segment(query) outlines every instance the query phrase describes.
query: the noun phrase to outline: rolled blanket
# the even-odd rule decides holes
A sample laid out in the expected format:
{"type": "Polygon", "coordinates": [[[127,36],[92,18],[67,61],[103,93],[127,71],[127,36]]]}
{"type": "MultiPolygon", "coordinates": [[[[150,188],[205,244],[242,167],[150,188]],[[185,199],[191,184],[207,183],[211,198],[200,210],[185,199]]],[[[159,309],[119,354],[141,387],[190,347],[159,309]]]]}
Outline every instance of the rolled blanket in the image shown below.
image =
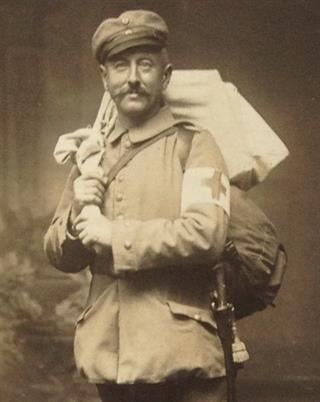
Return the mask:
{"type": "Polygon", "coordinates": [[[214,137],[223,155],[227,165],[231,182],[243,190],[247,190],[256,184],[263,181],[274,167],[287,157],[289,152],[285,145],[254,108],[243,98],[234,85],[223,81],[217,70],[175,70],[166,94],[166,98],[177,120],[182,121],[189,121],[199,127],[209,130],[214,137]]]}

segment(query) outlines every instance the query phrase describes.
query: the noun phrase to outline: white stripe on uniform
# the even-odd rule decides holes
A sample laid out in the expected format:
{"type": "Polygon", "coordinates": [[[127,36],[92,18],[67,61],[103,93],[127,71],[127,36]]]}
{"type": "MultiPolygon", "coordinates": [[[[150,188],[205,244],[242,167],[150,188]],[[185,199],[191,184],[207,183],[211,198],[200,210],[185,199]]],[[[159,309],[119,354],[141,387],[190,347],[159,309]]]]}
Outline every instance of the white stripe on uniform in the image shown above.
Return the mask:
{"type": "Polygon", "coordinates": [[[200,203],[213,204],[217,205],[223,208],[228,215],[230,214],[230,187],[228,178],[225,175],[211,167],[200,167],[194,168],[187,169],[184,175],[182,188],[181,207],[181,211],[183,212],[188,209],[191,205],[200,203]]]}

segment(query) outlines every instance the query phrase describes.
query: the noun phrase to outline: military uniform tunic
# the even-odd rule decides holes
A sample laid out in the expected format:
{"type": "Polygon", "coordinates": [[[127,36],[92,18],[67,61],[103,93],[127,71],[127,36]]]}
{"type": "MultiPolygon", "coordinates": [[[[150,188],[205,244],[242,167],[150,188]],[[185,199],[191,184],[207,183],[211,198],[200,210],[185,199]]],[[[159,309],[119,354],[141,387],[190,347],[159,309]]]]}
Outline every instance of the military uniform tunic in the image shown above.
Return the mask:
{"type": "Polygon", "coordinates": [[[79,240],[69,238],[67,227],[72,198],[72,182],[77,173],[75,168],[68,183],[45,239],[45,249],[53,265],[66,272],[76,272],[89,265],[92,277],[87,306],[77,321],[74,346],[77,367],[90,382],[101,383],[108,381],[124,384],[140,382],[154,383],[191,376],[206,378],[220,377],[225,374],[223,353],[209,305],[210,269],[217,260],[224,247],[228,218],[228,184],[224,162],[211,134],[205,131],[196,132],[193,138],[185,169],[181,165],[179,154],[179,133],[181,129],[177,124],[168,106],[164,106],[156,115],[142,125],[128,130],[117,121],[115,127],[106,140],[106,150],[103,165],[105,172],[133,145],[153,137],[169,127],[176,127],[175,133],[154,143],[135,156],[118,174],[106,191],[102,214],[112,221],[112,249],[95,256],[83,246],[79,240]]]}

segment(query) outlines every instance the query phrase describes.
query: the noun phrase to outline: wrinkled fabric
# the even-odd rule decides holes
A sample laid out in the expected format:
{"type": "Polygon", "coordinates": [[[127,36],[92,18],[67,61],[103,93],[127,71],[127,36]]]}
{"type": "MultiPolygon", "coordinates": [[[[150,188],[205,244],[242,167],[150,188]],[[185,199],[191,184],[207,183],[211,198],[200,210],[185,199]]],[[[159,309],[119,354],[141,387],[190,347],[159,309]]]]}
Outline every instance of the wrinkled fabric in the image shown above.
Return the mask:
{"type": "Polygon", "coordinates": [[[240,255],[245,267],[249,270],[248,276],[250,279],[252,286],[258,288],[265,285],[271,275],[271,270],[275,263],[278,254],[279,242],[278,235],[275,227],[262,211],[248,198],[247,194],[232,186],[231,209],[232,218],[229,223],[228,235],[232,240],[237,250],[240,255]]]}
{"type": "Polygon", "coordinates": [[[231,210],[228,231],[228,239],[232,242],[227,244],[225,254],[227,263],[225,267],[228,296],[235,308],[235,317],[238,319],[264,309],[269,305],[273,305],[274,300],[281,286],[287,263],[286,252],[280,243],[276,229],[272,223],[259,207],[251,201],[246,193],[231,185],[231,210]]]}
{"type": "MultiPolygon", "coordinates": [[[[209,168],[200,184],[210,192],[206,199],[182,203],[186,206],[181,210],[184,174],[180,164],[177,140],[180,130],[178,125],[175,134],[161,139],[142,151],[123,168],[107,189],[102,210],[106,217],[112,221],[112,251],[95,257],[78,241],[67,237],[68,216],[72,199],[72,181],[77,172],[70,178],[54,218],[45,238],[45,250],[52,264],[62,271],[73,272],[83,269],[89,264],[92,274],[92,280],[87,305],[77,322],[74,342],[76,363],[79,370],[90,382],[101,383],[108,381],[124,384],[131,384],[139,382],[156,383],[173,379],[190,377],[209,378],[222,377],[225,373],[223,353],[215,322],[210,310],[209,291],[210,284],[209,270],[215,263],[223,250],[226,238],[228,218],[226,211],[221,205],[221,177],[227,177],[225,165],[219,150],[210,133],[204,131],[194,134],[185,174],[192,169],[209,168]]],[[[106,151],[102,166],[106,173],[125,151],[136,143],[151,138],[176,123],[168,107],[164,107],[158,114],[141,126],[128,130],[117,122],[106,141],[106,151]]]]}
{"type": "Polygon", "coordinates": [[[166,94],[166,98],[177,120],[187,120],[200,127],[204,127],[211,132],[220,148],[227,165],[231,183],[242,189],[246,190],[263,181],[274,167],[287,157],[288,149],[259,113],[251,106],[232,83],[224,82],[217,70],[175,70],[166,94]]]}

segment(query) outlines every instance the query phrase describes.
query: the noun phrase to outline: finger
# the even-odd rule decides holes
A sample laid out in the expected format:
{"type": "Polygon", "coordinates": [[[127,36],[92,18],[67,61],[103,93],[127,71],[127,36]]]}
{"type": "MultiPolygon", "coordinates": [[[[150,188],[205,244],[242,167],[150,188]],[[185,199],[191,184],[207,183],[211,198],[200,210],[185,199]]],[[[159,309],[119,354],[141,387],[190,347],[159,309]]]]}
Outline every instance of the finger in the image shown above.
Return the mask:
{"type": "Polygon", "coordinates": [[[75,185],[73,189],[74,194],[78,196],[81,196],[81,194],[90,194],[88,193],[104,196],[105,192],[105,191],[104,187],[100,184],[99,185],[96,183],[79,183],[75,185]]]}
{"type": "Polygon", "coordinates": [[[100,191],[97,189],[87,189],[82,192],[82,196],[87,199],[91,197],[97,198],[101,200],[99,201],[102,201],[104,197],[104,193],[100,191]]]}
{"type": "Polygon", "coordinates": [[[87,195],[82,195],[80,203],[81,201],[82,206],[89,205],[95,205],[99,207],[100,207],[103,201],[103,197],[101,196],[89,194],[87,195]]]}
{"type": "Polygon", "coordinates": [[[97,190],[102,193],[106,192],[105,191],[105,188],[102,182],[98,181],[94,179],[91,179],[87,181],[80,184],[79,182],[79,186],[83,187],[83,189],[97,190]]]}
{"type": "Polygon", "coordinates": [[[80,207],[80,211],[84,206],[89,205],[95,205],[99,207],[101,207],[101,206],[103,202],[103,197],[98,195],[87,194],[83,194],[73,197],[79,206],[80,207]]]}
{"type": "Polygon", "coordinates": [[[84,235],[82,239],[81,240],[81,241],[84,246],[89,248],[94,245],[95,242],[94,241],[90,236],[86,235],[84,235]]]}
{"type": "Polygon", "coordinates": [[[74,227],[76,231],[77,231],[79,236],[80,236],[83,231],[85,231],[87,224],[85,219],[79,216],[74,224],[74,227]]]}
{"type": "Polygon", "coordinates": [[[88,234],[86,230],[81,230],[83,231],[80,231],[78,236],[82,243],[84,244],[84,243],[88,244],[89,243],[91,238],[88,234]]]}
{"type": "Polygon", "coordinates": [[[74,198],[77,202],[79,204],[83,207],[85,205],[95,205],[99,206],[102,204],[103,200],[103,196],[102,194],[82,193],[75,193],[74,196],[74,198]]]}
{"type": "Polygon", "coordinates": [[[83,200],[83,202],[87,202],[94,198],[99,200],[100,204],[103,201],[104,197],[105,194],[97,189],[75,189],[74,194],[74,199],[81,203],[83,200]]]}
{"type": "Polygon", "coordinates": [[[76,186],[74,189],[74,192],[79,195],[84,194],[86,195],[91,194],[100,194],[102,195],[106,192],[99,187],[94,185],[89,184],[87,185],[76,186]]]}
{"type": "Polygon", "coordinates": [[[80,177],[75,180],[73,185],[74,189],[79,189],[91,187],[100,189],[101,191],[105,191],[105,183],[102,178],[98,179],[99,178],[94,178],[87,176],[89,177],[80,177]]]}
{"type": "Polygon", "coordinates": [[[98,169],[94,170],[92,170],[84,173],[78,178],[82,178],[86,180],[89,179],[93,179],[97,180],[103,184],[104,180],[104,176],[105,176],[102,170],[98,169]]]}

